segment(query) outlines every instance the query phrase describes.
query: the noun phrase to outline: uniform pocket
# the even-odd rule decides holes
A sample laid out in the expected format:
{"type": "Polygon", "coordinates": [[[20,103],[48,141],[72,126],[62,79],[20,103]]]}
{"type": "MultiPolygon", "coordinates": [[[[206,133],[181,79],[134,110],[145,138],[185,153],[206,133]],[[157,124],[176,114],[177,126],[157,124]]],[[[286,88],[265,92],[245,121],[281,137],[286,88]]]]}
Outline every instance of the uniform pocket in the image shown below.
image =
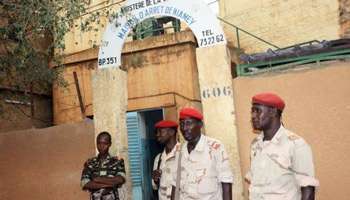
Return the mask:
{"type": "Polygon", "coordinates": [[[291,166],[291,160],[286,156],[282,154],[273,153],[269,153],[271,154],[268,154],[269,158],[277,164],[282,168],[286,170],[288,170],[291,166]]]}
{"type": "Polygon", "coordinates": [[[171,197],[172,187],[168,187],[166,190],[166,195],[167,197],[171,197]]]}
{"type": "Polygon", "coordinates": [[[197,188],[198,193],[203,194],[207,194],[216,192],[218,189],[218,185],[217,178],[212,178],[206,177],[201,180],[198,185],[197,188]]]}

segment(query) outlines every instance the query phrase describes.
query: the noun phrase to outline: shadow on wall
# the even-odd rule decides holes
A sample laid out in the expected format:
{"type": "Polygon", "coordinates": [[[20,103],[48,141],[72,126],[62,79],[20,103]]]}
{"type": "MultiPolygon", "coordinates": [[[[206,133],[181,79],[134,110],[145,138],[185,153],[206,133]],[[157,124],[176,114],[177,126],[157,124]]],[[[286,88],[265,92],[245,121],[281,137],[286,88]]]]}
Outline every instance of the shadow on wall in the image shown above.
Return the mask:
{"type": "Polygon", "coordinates": [[[32,129],[20,131],[3,133],[0,134],[0,175],[1,179],[0,186],[0,199],[7,200],[24,199],[47,200],[61,199],[70,200],[85,200],[89,198],[88,193],[81,190],[80,183],[81,170],[85,161],[88,157],[92,157],[95,153],[94,138],[94,130],[92,121],[73,124],[68,124],[42,129],[32,129]]]}

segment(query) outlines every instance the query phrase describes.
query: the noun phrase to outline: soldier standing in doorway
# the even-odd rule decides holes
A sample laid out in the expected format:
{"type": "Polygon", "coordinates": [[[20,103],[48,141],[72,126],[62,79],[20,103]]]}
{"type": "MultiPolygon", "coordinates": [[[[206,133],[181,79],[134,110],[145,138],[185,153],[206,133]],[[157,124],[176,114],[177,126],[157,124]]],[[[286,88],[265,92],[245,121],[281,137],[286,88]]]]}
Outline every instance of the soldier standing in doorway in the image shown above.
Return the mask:
{"type": "Polygon", "coordinates": [[[177,142],[177,136],[176,138],[177,133],[178,123],[171,121],[163,120],[155,124],[157,141],[165,146],[164,151],[156,156],[154,163],[152,175],[152,185],[155,190],[158,190],[158,200],[170,200],[171,194],[172,184],[172,180],[175,168],[175,155],[178,150],[181,144],[177,142]]]}

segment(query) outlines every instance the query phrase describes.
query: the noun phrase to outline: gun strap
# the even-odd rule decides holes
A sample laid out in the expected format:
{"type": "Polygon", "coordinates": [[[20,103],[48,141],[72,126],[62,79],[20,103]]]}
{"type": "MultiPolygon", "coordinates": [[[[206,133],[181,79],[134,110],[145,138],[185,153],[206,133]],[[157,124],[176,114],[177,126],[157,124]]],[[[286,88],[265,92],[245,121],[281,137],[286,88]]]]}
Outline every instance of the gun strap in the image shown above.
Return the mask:
{"type": "MultiPolygon", "coordinates": [[[[162,154],[164,152],[161,152],[159,156],[158,162],[157,165],[157,170],[161,169],[160,168],[160,164],[161,166],[162,158],[161,160],[162,154]]],[[[159,188],[160,180],[159,180],[156,185],[157,185],[158,190],[159,188]]]]}
{"type": "Polygon", "coordinates": [[[175,199],[175,200],[179,200],[180,198],[180,190],[181,174],[181,166],[182,152],[180,147],[180,150],[178,160],[176,181],[175,199]]]}
{"type": "Polygon", "coordinates": [[[158,162],[157,165],[157,170],[161,169],[160,168],[160,164],[161,166],[162,158],[161,160],[162,154],[164,152],[161,152],[159,156],[158,162]]]}

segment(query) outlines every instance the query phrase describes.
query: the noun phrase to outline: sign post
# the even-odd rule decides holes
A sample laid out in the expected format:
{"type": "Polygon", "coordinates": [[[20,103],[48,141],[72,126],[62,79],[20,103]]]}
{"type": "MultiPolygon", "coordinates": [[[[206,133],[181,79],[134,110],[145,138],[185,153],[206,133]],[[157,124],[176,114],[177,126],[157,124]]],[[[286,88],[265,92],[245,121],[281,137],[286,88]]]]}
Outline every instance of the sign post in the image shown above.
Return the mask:
{"type": "Polygon", "coordinates": [[[233,190],[233,199],[243,200],[243,188],[240,163],[237,128],[235,122],[235,113],[231,71],[230,73],[231,62],[229,52],[226,45],[217,45],[212,47],[202,48],[198,48],[196,52],[198,73],[199,79],[199,84],[201,92],[201,99],[204,118],[205,129],[208,136],[218,139],[223,143],[227,151],[233,171],[234,179],[233,190]]]}

